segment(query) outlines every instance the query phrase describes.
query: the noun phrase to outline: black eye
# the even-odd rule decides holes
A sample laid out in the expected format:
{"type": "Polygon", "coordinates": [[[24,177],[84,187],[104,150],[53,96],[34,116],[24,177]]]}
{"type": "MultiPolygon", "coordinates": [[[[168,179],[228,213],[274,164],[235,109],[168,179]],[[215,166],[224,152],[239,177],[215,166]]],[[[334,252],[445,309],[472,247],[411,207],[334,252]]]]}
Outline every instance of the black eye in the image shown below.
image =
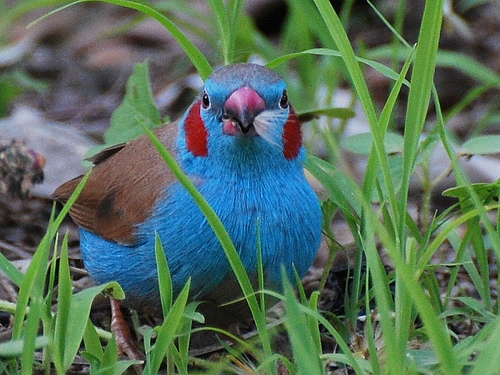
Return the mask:
{"type": "Polygon", "coordinates": [[[207,93],[205,91],[202,98],[202,105],[204,109],[208,109],[210,106],[210,99],[207,93]]]}
{"type": "Polygon", "coordinates": [[[288,98],[286,90],[284,90],[280,100],[279,105],[282,109],[286,109],[287,108],[289,103],[288,102],[288,98]]]}

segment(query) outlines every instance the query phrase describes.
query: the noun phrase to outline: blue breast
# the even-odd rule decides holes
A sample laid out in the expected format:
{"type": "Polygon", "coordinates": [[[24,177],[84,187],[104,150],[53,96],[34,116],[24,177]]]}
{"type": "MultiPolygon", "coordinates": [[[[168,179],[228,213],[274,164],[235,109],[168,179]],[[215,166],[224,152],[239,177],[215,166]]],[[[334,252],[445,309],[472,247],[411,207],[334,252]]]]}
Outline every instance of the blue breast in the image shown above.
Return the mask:
{"type": "MultiPolygon", "coordinates": [[[[260,240],[266,277],[266,287],[277,289],[281,286],[281,265],[285,266],[289,278],[293,280],[293,266],[302,277],[311,264],[320,245],[322,216],[318,199],[308,184],[301,169],[294,167],[295,171],[281,171],[282,173],[264,173],[248,178],[239,177],[220,179],[210,179],[198,185],[200,191],[212,206],[224,224],[249,274],[255,274],[257,269],[257,247],[260,240]]],[[[160,235],[173,279],[175,291],[179,291],[191,276],[191,295],[201,298],[219,285],[232,272],[221,247],[206,219],[188,193],[177,182],[168,189],[166,199],[158,203],[151,217],[137,228],[140,242],[133,246],[126,246],[107,241],[85,230],[81,230],[81,248],[86,267],[94,279],[100,283],[116,280],[120,283],[129,298],[150,302],[158,298],[157,277],[154,250],[154,231],[160,235]]]]}

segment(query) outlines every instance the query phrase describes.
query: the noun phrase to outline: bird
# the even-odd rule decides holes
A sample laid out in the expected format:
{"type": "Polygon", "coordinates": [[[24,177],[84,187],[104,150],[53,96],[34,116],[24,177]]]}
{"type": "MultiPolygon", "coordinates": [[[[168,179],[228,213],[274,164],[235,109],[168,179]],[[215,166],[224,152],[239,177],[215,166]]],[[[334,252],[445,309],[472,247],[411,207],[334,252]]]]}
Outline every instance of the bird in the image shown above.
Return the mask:
{"type": "MultiPolygon", "coordinates": [[[[178,121],[162,126],[153,132],[174,157],[182,169],[211,206],[225,227],[252,281],[257,283],[258,267],[257,248],[261,251],[266,289],[282,290],[282,267],[288,279],[295,280],[295,273],[302,277],[311,265],[320,246],[322,231],[322,213],[319,199],[307,181],[304,171],[305,149],[302,143],[301,123],[288,98],[286,83],[278,73],[264,66],[250,63],[238,63],[217,68],[206,80],[199,94],[178,121]]],[[[243,295],[219,241],[198,206],[173,174],[147,136],[143,135],[134,140],[103,151],[90,159],[94,164],[88,180],[69,213],[79,227],[81,252],[85,267],[96,283],[118,281],[126,295],[123,305],[140,311],[161,311],[155,255],[155,239],[156,233],[161,240],[171,275],[173,292],[177,294],[190,279],[190,299],[214,306],[214,315],[229,321],[247,318],[249,308],[227,304],[243,295]]],[[[53,194],[54,200],[65,203],[81,180],[81,176],[60,185],[53,194]]]]}

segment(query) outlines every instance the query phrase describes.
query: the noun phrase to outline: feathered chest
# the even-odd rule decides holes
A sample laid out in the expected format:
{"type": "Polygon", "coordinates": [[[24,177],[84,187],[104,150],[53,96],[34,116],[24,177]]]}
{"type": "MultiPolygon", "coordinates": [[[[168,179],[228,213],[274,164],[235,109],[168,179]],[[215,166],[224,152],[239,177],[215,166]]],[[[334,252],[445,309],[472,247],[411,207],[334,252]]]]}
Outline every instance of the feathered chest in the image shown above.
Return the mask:
{"type": "MultiPolygon", "coordinates": [[[[213,208],[223,223],[248,271],[255,272],[257,265],[257,249],[261,248],[265,268],[271,283],[279,283],[281,264],[294,264],[300,275],[304,274],[310,265],[319,246],[321,235],[321,212],[318,199],[308,184],[302,172],[291,175],[264,175],[252,178],[244,178],[240,177],[209,179],[198,184],[198,189],[213,208]]],[[[168,198],[158,203],[150,220],[139,231],[148,236],[153,229],[159,234],[165,248],[170,267],[180,282],[193,274],[193,267],[201,269],[204,280],[214,280],[226,275],[229,271],[228,264],[218,241],[202,212],[184,188],[176,183],[167,190],[168,198]],[[181,259],[203,259],[203,262],[186,262],[181,259]]],[[[202,289],[203,279],[199,285],[194,285],[195,289],[202,289]]]]}
{"type": "MultiPolygon", "coordinates": [[[[294,230],[294,221],[313,212],[317,214],[318,200],[302,173],[294,175],[265,175],[249,177],[234,176],[230,177],[211,178],[197,183],[197,188],[212,207],[224,224],[229,233],[236,232],[243,235],[243,229],[251,230],[252,226],[260,225],[263,229],[271,226],[275,229],[280,226],[286,231],[294,230]]],[[[157,222],[159,227],[168,225],[183,231],[191,231],[195,221],[202,225],[206,220],[203,214],[187,191],[178,183],[168,188],[166,194],[167,198],[159,202],[152,215],[153,220],[157,222]]]]}

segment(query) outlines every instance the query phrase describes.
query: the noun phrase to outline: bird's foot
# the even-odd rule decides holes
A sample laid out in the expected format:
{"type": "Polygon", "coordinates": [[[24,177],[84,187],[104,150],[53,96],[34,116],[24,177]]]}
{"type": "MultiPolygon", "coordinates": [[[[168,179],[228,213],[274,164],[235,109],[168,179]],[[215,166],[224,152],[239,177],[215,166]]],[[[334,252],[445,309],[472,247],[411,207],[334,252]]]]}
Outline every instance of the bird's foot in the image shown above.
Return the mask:
{"type": "Polygon", "coordinates": [[[118,301],[114,298],[110,298],[111,312],[112,316],[111,325],[111,329],[115,337],[119,353],[126,356],[130,359],[145,361],[145,354],[139,349],[136,343],[132,338],[129,327],[123,315],[118,301]]]}

